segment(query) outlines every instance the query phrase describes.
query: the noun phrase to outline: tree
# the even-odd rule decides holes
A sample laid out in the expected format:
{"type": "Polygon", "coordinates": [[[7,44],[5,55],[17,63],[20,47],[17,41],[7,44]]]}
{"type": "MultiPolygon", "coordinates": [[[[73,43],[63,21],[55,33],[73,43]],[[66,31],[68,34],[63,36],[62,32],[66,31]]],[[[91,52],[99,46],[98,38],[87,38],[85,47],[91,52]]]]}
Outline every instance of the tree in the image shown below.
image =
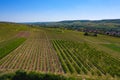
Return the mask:
{"type": "Polygon", "coordinates": [[[97,37],[97,33],[96,32],[92,35],[95,36],[97,37]]]}
{"type": "Polygon", "coordinates": [[[87,36],[89,35],[88,32],[85,32],[84,35],[87,36]]]}

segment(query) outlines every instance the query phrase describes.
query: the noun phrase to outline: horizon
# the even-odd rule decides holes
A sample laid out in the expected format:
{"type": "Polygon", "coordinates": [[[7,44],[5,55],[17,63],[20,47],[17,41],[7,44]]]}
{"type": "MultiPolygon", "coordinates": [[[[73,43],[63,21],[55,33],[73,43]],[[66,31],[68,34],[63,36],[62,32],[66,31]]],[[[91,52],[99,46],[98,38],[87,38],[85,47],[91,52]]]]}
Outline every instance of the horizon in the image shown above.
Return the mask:
{"type": "MultiPolygon", "coordinates": [[[[18,22],[6,21],[0,21],[0,22],[4,22],[17,23],[30,23],[41,22],[41,23],[48,22],[55,22],[68,21],[84,21],[84,19],[80,19],[82,20],[66,20],[54,21],[35,21],[31,22],[33,21],[27,22],[29,21],[22,22],[18,22]]],[[[109,20],[120,20],[120,19],[97,19],[99,20],[95,19],[97,20],[92,20],[88,19],[88,21],[96,21],[109,20]]]]}
{"type": "Polygon", "coordinates": [[[0,21],[7,22],[55,22],[67,20],[98,20],[115,19],[120,19],[120,14],[119,16],[120,10],[119,12],[120,6],[120,1],[116,0],[1,0],[0,7],[1,11],[0,12],[0,21]]]}

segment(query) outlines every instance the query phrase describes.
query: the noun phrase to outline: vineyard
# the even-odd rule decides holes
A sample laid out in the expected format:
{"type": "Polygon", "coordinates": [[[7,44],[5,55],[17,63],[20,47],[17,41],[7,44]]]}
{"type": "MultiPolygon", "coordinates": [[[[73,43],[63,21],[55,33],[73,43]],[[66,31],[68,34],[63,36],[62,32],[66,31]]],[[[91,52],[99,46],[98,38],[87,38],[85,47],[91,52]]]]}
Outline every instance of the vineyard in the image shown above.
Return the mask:
{"type": "Polygon", "coordinates": [[[0,61],[0,70],[3,71],[18,70],[20,69],[28,71],[45,72],[59,73],[63,73],[63,71],[58,58],[56,53],[53,48],[52,48],[50,43],[45,32],[39,31],[35,31],[37,32],[31,32],[31,36],[20,46],[12,52],[2,59],[0,61]]]}
{"type": "Polygon", "coordinates": [[[97,37],[93,37],[87,36],[89,37],[84,37],[81,32],[74,31],[70,30],[64,30],[52,28],[32,28],[26,31],[21,31],[17,32],[14,36],[5,41],[1,42],[0,47],[0,73],[7,72],[11,71],[24,70],[28,72],[33,71],[42,73],[46,73],[61,74],[66,76],[79,77],[80,75],[80,78],[84,76],[86,78],[98,79],[108,80],[107,78],[111,79],[118,78],[118,80],[119,80],[120,74],[120,64],[119,45],[120,41],[119,38],[113,38],[101,35],[97,37]]]}
{"type": "Polygon", "coordinates": [[[120,61],[103,52],[98,51],[95,49],[90,48],[86,43],[79,43],[71,41],[57,40],[53,40],[52,42],[55,49],[58,54],[60,60],[62,64],[63,70],[66,72],[64,73],[69,73],[73,74],[73,73],[90,75],[94,75],[101,76],[111,75],[112,77],[117,76],[119,76],[120,78],[120,61]]]}

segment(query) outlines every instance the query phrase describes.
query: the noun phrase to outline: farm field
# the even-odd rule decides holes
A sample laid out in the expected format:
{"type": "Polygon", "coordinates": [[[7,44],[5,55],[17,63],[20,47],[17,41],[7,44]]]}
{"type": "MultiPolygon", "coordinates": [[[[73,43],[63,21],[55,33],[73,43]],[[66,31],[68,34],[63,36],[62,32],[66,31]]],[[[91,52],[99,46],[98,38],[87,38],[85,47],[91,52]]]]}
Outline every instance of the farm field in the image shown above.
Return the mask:
{"type": "Polygon", "coordinates": [[[117,48],[119,48],[120,42],[120,38],[114,37],[103,35],[98,35],[98,37],[84,36],[83,34],[85,33],[76,31],[68,30],[62,30],[58,28],[57,29],[51,28],[53,29],[47,28],[49,29],[45,29],[48,36],[51,40],[57,39],[68,40],[69,41],[70,40],[81,43],[85,43],[84,42],[88,44],[92,47],[97,49],[98,50],[103,51],[111,55],[116,58],[116,56],[119,60],[120,59],[119,50],[118,51],[113,49],[113,46],[112,48],[104,45],[108,45],[112,44],[117,46],[117,48]]]}
{"type": "Polygon", "coordinates": [[[25,25],[12,23],[8,23],[0,22],[0,43],[4,41],[10,40],[12,38],[16,36],[16,34],[17,34],[22,31],[26,31],[29,30],[29,27],[25,25]]]}
{"type": "Polygon", "coordinates": [[[58,55],[62,64],[63,70],[64,68],[65,73],[67,73],[76,74],[74,73],[85,75],[85,74],[87,75],[91,75],[106,76],[110,75],[114,77],[116,74],[116,76],[120,76],[119,70],[120,70],[119,66],[120,66],[119,60],[118,60],[107,54],[106,54],[103,52],[98,51],[95,49],[90,48],[87,44],[83,43],[78,43],[70,41],[58,40],[54,40],[53,43],[54,48],[55,48],[58,53],[58,55]]]}
{"type": "MultiPolygon", "coordinates": [[[[22,31],[18,33],[13,33],[20,37],[24,37],[26,39],[23,43],[1,59],[0,60],[0,73],[8,72],[11,71],[24,70],[29,72],[32,71],[43,73],[47,73],[60,74],[67,76],[78,77],[91,78],[95,80],[97,79],[100,80],[112,80],[117,79],[119,80],[120,76],[120,57],[119,52],[120,38],[102,35],[98,35],[98,37],[86,36],[84,36],[82,32],[75,31],[69,30],[65,30],[57,28],[30,28],[27,32],[23,30],[23,33],[22,31]],[[21,36],[21,34],[23,34],[26,36],[21,36]]],[[[2,43],[0,46],[3,45],[2,43]]]]}
{"type": "Polygon", "coordinates": [[[0,61],[1,65],[0,63],[0,70],[2,71],[11,70],[15,71],[13,70],[18,70],[20,69],[28,71],[45,72],[59,73],[63,73],[63,71],[58,58],[56,53],[53,48],[52,48],[50,43],[45,32],[41,31],[33,31],[28,39],[20,46],[12,52],[2,59],[0,61]]]}
{"type": "Polygon", "coordinates": [[[25,25],[18,24],[12,23],[4,23],[0,22],[0,59],[1,59],[15,49],[22,43],[24,42],[29,35],[28,29],[30,29],[25,25]]]}
{"type": "Polygon", "coordinates": [[[23,38],[15,38],[13,39],[12,39],[6,42],[7,43],[3,42],[1,43],[0,50],[0,55],[1,53],[0,58],[1,59],[12,51],[16,48],[27,39],[23,38]],[[3,43],[3,44],[2,45],[2,43],[3,43]]]}

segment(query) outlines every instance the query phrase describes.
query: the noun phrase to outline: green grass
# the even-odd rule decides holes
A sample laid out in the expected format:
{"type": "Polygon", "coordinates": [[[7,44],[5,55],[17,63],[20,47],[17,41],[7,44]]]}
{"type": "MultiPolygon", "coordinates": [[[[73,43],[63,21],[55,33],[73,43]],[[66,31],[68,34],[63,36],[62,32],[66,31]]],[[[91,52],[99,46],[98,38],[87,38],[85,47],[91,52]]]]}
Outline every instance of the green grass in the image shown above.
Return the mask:
{"type": "Polygon", "coordinates": [[[10,40],[5,43],[3,41],[3,45],[0,45],[0,59],[1,59],[15,49],[22,43],[27,39],[24,38],[17,38],[10,40]]]}
{"type": "Polygon", "coordinates": [[[20,24],[10,23],[1,23],[0,21],[0,42],[4,41],[10,38],[15,36],[15,35],[21,31],[25,31],[29,30],[28,26],[20,24]]]}
{"type": "Polygon", "coordinates": [[[120,45],[110,44],[103,44],[103,46],[107,47],[115,51],[120,52],[120,45]]]}

